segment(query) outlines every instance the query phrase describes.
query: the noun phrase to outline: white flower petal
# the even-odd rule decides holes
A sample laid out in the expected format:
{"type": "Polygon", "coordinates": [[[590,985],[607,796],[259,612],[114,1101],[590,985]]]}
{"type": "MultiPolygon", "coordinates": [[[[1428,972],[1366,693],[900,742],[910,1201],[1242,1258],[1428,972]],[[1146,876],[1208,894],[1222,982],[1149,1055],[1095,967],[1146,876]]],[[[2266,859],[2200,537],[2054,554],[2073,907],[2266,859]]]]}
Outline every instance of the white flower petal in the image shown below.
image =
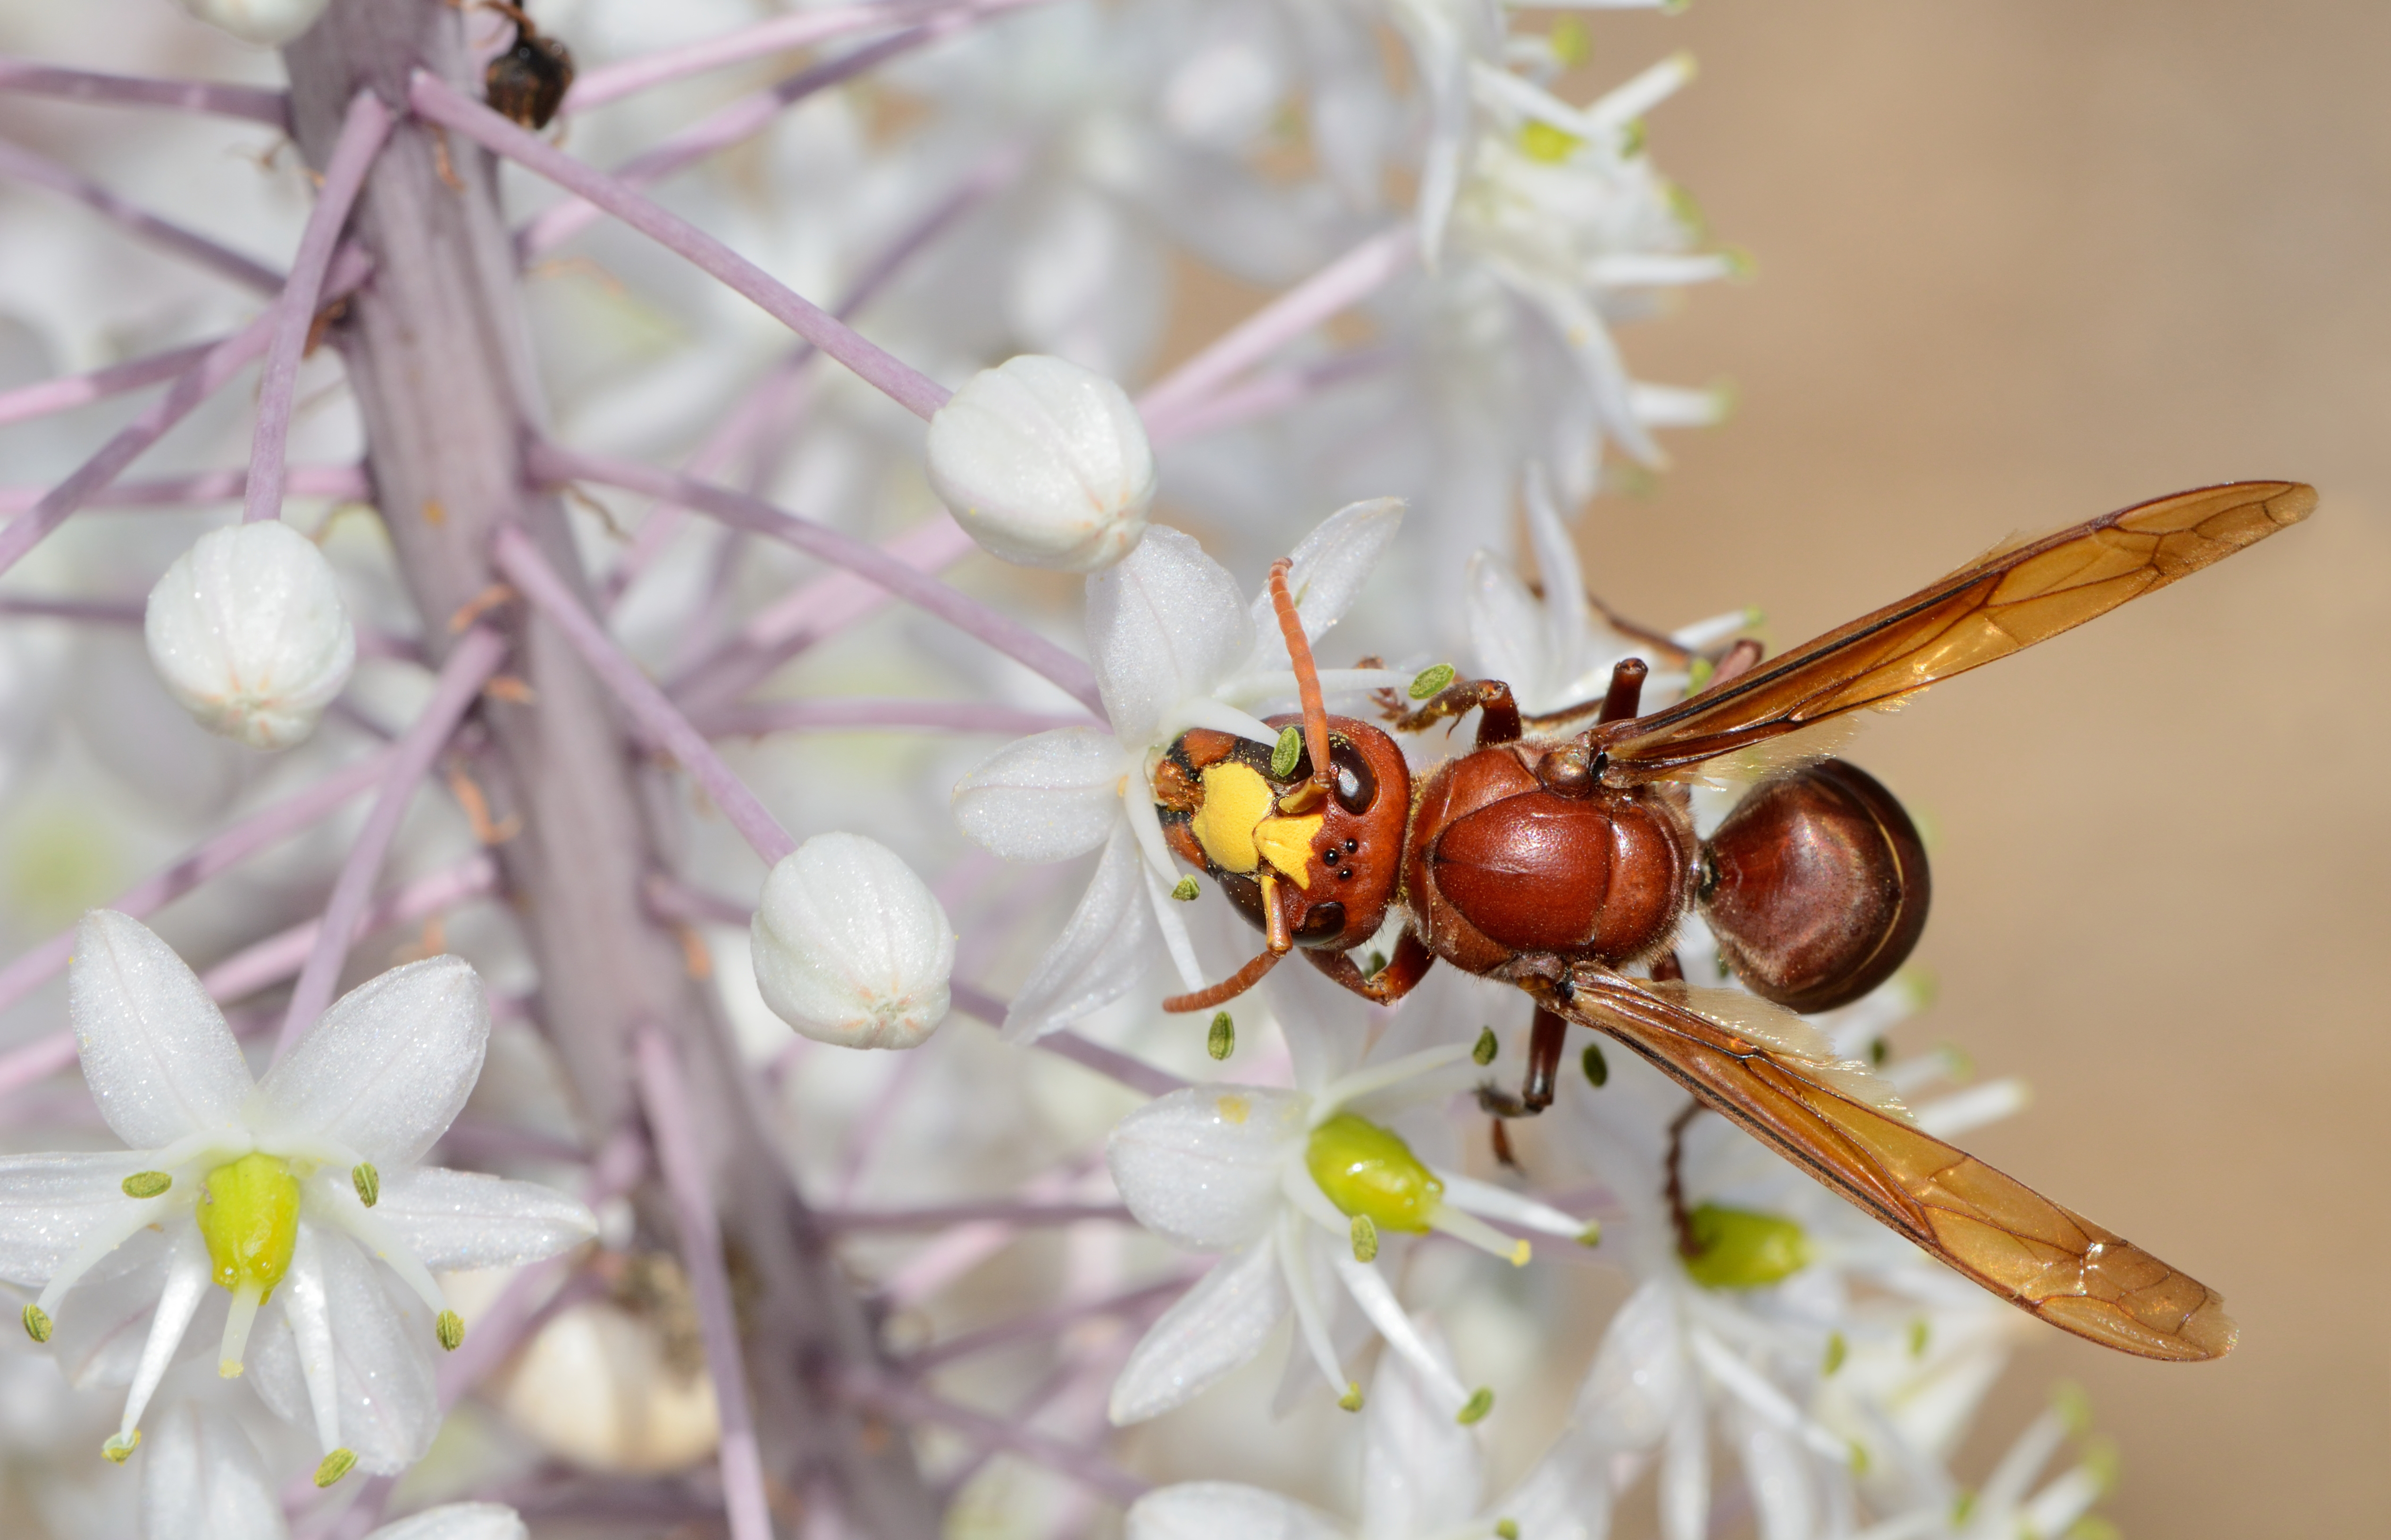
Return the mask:
{"type": "Polygon", "coordinates": [[[847,1047],[906,1049],[924,1042],[947,1014],[956,938],[941,905],[919,877],[897,854],[866,836],[835,831],[813,836],[776,864],[768,877],[751,925],[751,963],[761,997],[776,1016],[808,1038],[847,1047]]]}
{"type": "Polygon", "coordinates": [[[1138,547],[1116,565],[1089,579],[1086,622],[1093,666],[1109,720],[1123,745],[1149,746],[1176,704],[1184,698],[1208,694],[1251,652],[1253,633],[1244,598],[1232,576],[1188,535],[1163,525],[1153,525],[1138,547]]]}
{"type": "Polygon", "coordinates": [[[144,1540],[280,1540],[289,1534],[278,1497],[257,1453],[248,1437],[227,1415],[183,1402],[148,1430],[141,1452],[140,1533],[144,1540]]]}
{"type": "MultiPolygon", "coordinates": [[[[1380,498],[1350,504],[1321,523],[1292,550],[1288,582],[1306,636],[1315,643],[1351,608],[1369,575],[1399,532],[1405,506],[1400,498],[1380,498]]],[[[1267,583],[1249,607],[1255,646],[1241,672],[1284,671],[1292,667],[1267,583]]]]}
{"type": "Polygon", "coordinates": [[[403,965],[374,977],[340,999],[259,1084],[252,1118],[264,1138],[280,1142],[330,1141],[373,1163],[396,1168],[415,1163],[454,1119],[480,1073],[490,1021],[482,981],[460,957],[440,956],[403,965]]]}
{"type": "Polygon", "coordinates": [[[439,1273],[520,1265],[555,1255],[590,1237],[596,1231],[596,1219],[579,1200],[539,1184],[437,1168],[419,1168],[384,1174],[373,1215],[391,1228],[426,1268],[439,1273]]]}
{"type": "MultiPolygon", "coordinates": [[[[1400,1352],[1383,1354],[1364,1404],[1361,1533],[1373,1538],[1432,1534],[1459,1528],[1480,1513],[1484,1495],[1484,1460],[1474,1435],[1419,1378],[1400,1352]]],[[[1455,1378],[1441,1342],[1423,1332],[1447,1376],[1455,1378]]]]}
{"type": "MultiPolygon", "coordinates": [[[[79,1389],[129,1384],[135,1377],[167,1276],[170,1243],[156,1231],[138,1232],[81,1282],[54,1314],[49,1352],[67,1381],[79,1389]]],[[[227,1292],[213,1288],[200,1309],[203,1319],[185,1336],[186,1345],[208,1335],[209,1315],[219,1325],[227,1292]]]]}
{"type": "Polygon", "coordinates": [[[1148,939],[1157,925],[1144,888],[1146,878],[1136,838],[1125,821],[1117,822],[1089,886],[1066,925],[1042,956],[1009,1007],[1002,1034],[1006,1042],[1023,1042],[1074,1023],[1131,991],[1144,972],[1148,939]]]}
{"type": "Polygon", "coordinates": [[[86,1082],[109,1126],[131,1147],[160,1148],[193,1133],[235,1127],[252,1082],[237,1043],[215,1004],[188,967],[162,939],[138,922],[113,911],[94,911],[80,923],[69,972],[69,1011],[86,1082]]]}
{"type": "Polygon", "coordinates": [[[1325,1514],[1277,1494],[1234,1483],[1208,1482],[1178,1484],[1151,1491],[1132,1505],[1126,1518],[1126,1540],[1342,1540],[1343,1529],[1325,1514]]]}
{"type": "Polygon", "coordinates": [[[330,0],[180,0],[185,9],[196,18],[247,42],[271,47],[289,42],[308,30],[328,6],[330,0]]]}
{"type": "Polygon", "coordinates": [[[1281,1170],[1298,1154],[1304,1137],[1308,1098],[1291,1092],[1243,1086],[1188,1087],[1156,1099],[1123,1118],[1107,1141],[1106,1162],[1126,1204],[1142,1223],[1176,1244],[1195,1249],[1220,1250],[1247,1245],[1260,1236],[1279,1208],[1281,1170]]]}
{"type": "Polygon", "coordinates": [[[43,1285],[67,1258],[140,1200],[128,1198],[122,1190],[123,1178],[143,1168],[139,1152],[97,1154],[39,1154],[0,1158],[0,1280],[33,1287],[43,1285]]]}
{"type": "Polygon", "coordinates": [[[998,751],[958,783],[952,794],[953,814],[965,835],[996,855],[1027,864],[1057,861],[1098,847],[1118,820],[1121,779],[1132,769],[1118,739],[1095,729],[1065,727],[1021,739],[998,751]]]}
{"type": "Polygon", "coordinates": [[[1289,1305],[1273,1245],[1265,1243],[1224,1259],[1155,1323],[1130,1355],[1111,1391],[1108,1415],[1115,1425],[1123,1426],[1157,1416],[1190,1400],[1257,1354],[1289,1305]]]}
{"type": "Polygon", "coordinates": [[[450,1504],[429,1509],[370,1532],[364,1540],[527,1540],[528,1529],[515,1510],[503,1505],[479,1502],[450,1504]]]}
{"type": "Polygon", "coordinates": [[[1660,1443],[1688,1391],[1680,1323],[1666,1282],[1656,1278],[1643,1284],[1613,1317],[1575,1404],[1574,1418],[1590,1438],[1610,1452],[1640,1452],[1660,1443]]]}
{"type": "MultiPolygon", "coordinates": [[[[315,1225],[335,1363],[340,1443],[356,1452],[359,1469],[373,1474],[394,1474],[423,1456],[440,1422],[433,1355],[436,1349],[433,1316],[386,1269],[368,1260],[346,1235],[315,1225]]],[[[270,1324],[262,1321],[251,1344],[246,1375],[270,1410],[303,1430],[316,1426],[290,1322],[278,1308],[270,1324]]]]}
{"type": "Polygon", "coordinates": [[[1470,557],[1465,578],[1465,617],[1480,676],[1511,681],[1516,692],[1541,704],[1553,668],[1542,606],[1506,563],[1491,550],[1480,549],[1470,557]]]}

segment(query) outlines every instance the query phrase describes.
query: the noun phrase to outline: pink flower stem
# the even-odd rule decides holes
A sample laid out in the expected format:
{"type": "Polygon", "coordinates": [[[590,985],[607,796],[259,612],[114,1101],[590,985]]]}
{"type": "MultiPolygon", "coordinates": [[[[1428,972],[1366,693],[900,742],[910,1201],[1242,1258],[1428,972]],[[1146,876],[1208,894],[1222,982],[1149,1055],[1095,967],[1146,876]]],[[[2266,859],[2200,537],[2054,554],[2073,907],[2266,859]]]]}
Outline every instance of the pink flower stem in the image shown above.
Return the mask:
{"type": "MultiPolygon", "coordinates": [[[[263,809],[205,841],[159,873],[122,893],[105,907],[141,919],[260,851],[309,827],[381,779],[391,757],[390,750],[379,750],[339,769],[291,797],[263,809]]],[[[0,1011],[16,1003],[64,968],[71,953],[75,934],[71,927],[26,951],[0,970],[0,1011]]],[[[8,1068],[18,1055],[0,1055],[0,1093],[25,1081],[8,1068]]]]}
{"type": "Polygon", "coordinates": [[[863,697],[811,698],[736,704],[692,718],[709,737],[753,736],[788,731],[823,731],[896,728],[1023,736],[1062,727],[1103,727],[1100,721],[1081,714],[1037,712],[972,702],[949,702],[863,697]]]}
{"type": "Polygon", "coordinates": [[[908,26],[957,13],[994,16],[1040,0],[979,0],[958,6],[903,0],[896,3],[808,9],[691,45],[591,70],[578,77],[562,107],[567,114],[587,111],[638,92],[694,74],[771,55],[796,50],[858,32],[908,26]]]}
{"type": "Polygon", "coordinates": [[[830,563],[848,569],[1018,661],[1100,714],[1104,709],[1092,669],[1063,648],[869,543],[788,512],[758,498],[664,470],[536,442],[525,448],[525,463],[534,476],[549,483],[587,480],[667,499],[702,511],[728,524],[769,537],[830,563]]]}
{"type": "Polygon", "coordinates": [[[250,290],[270,294],[281,289],[284,278],[273,269],[209,238],[141,208],[57,162],[10,142],[0,140],[0,175],[39,186],[89,207],[127,233],[250,290]]]}
{"type": "MultiPolygon", "coordinates": [[[[147,481],[119,483],[97,491],[84,500],[84,507],[119,509],[153,508],[173,510],[242,499],[250,482],[245,471],[216,471],[147,481]]],[[[353,500],[368,498],[372,487],[362,468],[355,466],[303,466],[287,469],[283,495],[353,500]]],[[[0,514],[12,517],[38,507],[47,492],[45,488],[0,486],[0,514]]]]}
{"type": "Polygon", "coordinates": [[[857,1400],[904,1420],[943,1425],[981,1445],[1004,1450],[1074,1480],[1097,1494],[1126,1507],[1149,1491],[1148,1484],[1108,1460],[1030,1429],[949,1401],[884,1375],[855,1372],[845,1380],[846,1390],[857,1400]]]}
{"type": "Polygon", "coordinates": [[[680,1065],[668,1037],[651,1027],[640,1032],[635,1044],[639,1090],[659,1168],[673,1205],[682,1257],[699,1319],[703,1344],[717,1395],[720,1428],[719,1464],[731,1540],[770,1540],[771,1534],[760,1456],[716,1212],[680,1065]]]}
{"type": "Polygon", "coordinates": [[[87,600],[27,596],[0,597],[0,615],[29,618],[47,618],[109,626],[139,626],[145,621],[146,602],[141,600],[87,600]]]}
{"type": "Polygon", "coordinates": [[[16,58],[0,58],[0,90],[97,104],[161,107],[248,120],[288,132],[290,124],[289,100],[286,93],[268,89],[200,82],[132,77],[59,68],[16,58]]]}
{"type": "Polygon", "coordinates": [[[433,75],[419,70],[410,82],[409,102],[422,118],[452,129],[585,199],[714,276],[910,410],[925,420],[942,407],[951,393],[851,330],[711,236],[665,210],[615,177],[581,163],[490,110],[464,97],[433,75]]]}
{"type": "Polygon", "coordinates": [[[1170,416],[1161,431],[1148,434],[1153,446],[1160,447],[1277,413],[1339,383],[1391,367],[1397,358],[1391,349],[1364,349],[1332,357],[1308,367],[1270,370],[1227,386],[1170,416]]]}
{"type": "Polygon", "coordinates": [[[645,733],[684,768],[769,867],[795,850],[795,842],[705,740],[605,633],[526,536],[512,528],[502,531],[494,545],[495,565],[563,635],[588,666],[627,709],[645,733]]]}
{"type": "MultiPolygon", "coordinates": [[[[498,888],[498,867],[488,853],[478,853],[464,861],[382,893],[355,921],[342,950],[384,926],[415,923],[461,903],[490,895],[498,888]]],[[[253,944],[215,964],[201,977],[201,983],[219,1003],[240,1000],[298,974],[321,945],[325,924],[322,917],[301,923],[253,944]]]]}
{"type": "Polygon", "coordinates": [[[290,423],[295,401],[298,373],[335,244],[366,176],[389,135],[394,120],[388,108],[369,90],[360,90],[353,99],[326,167],[314,207],[304,228],[287,283],[276,305],[274,329],[263,369],[252,440],[244,523],[279,517],[290,423]]]}
{"type": "MultiPolygon", "coordinates": [[[[1016,146],[985,161],[961,185],[883,251],[851,283],[834,314],[846,322],[882,291],[912,257],[942,235],[965,214],[1018,174],[1027,159],[1016,146]]],[[[757,383],[685,464],[687,472],[708,480],[786,414],[789,399],[820,352],[809,343],[800,343],[757,383]]],[[[655,508],[642,524],[604,586],[610,608],[667,546],[686,520],[687,510],[666,503],[655,508]]],[[[760,490],[760,477],[750,475],[750,490],[760,490]]]]}
{"type": "Polygon", "coordinates": [[[83,406],[181,375],[201,361],[221,338],[137,358],[84,374],[45,381],[0,393],[0,425],[30,420],[83,406]]]}
{"type": "Polygon", "coordinates": [[[973,1223],[996,1222],[1016,1226],[1061,1225],[1091,1221],[1131,1223],[1131,1211],[1120,1203],[1037,1203],[1008,1201],[990,1202],[911,1209],[842,1209],[815,1210],[815,1219],[827,1230],[853,1233],[939,1230],[973,1223]]]}
{"type": "Polygon", "coordinates": [[[1080,1320],[1117,1315],[1135,1315],[1182,1296],[1202,1273],[1190,1272],[1102,1299],[1066,1303],[1003,1321],[927,1346],[903,1360],[902,1367],[908,1374],[922,1375],[947,1364],[1027,1339],[1050,1339],[1080,1320]]]}
{"type": "Polygon", "coordinates": [[[474,628],[458,640],[444,665],[429,701],[395,744],[364,826],[344,859],[286,1012],[275,1052],[278,1059],[313,1026],[332,999],[349,947],[368,904],[374,882],[418,787],[507,652],[505,638],[486,628],[474,628]]]}
{"type": "MultiPolygon", "coordinates": [[[[1046,1033],[1027,1044],[1055,1054],[1147,1095],[1159,1096],[1184,1087],[1188,1082],[1164,1069],[1064,1029],[1046,1033]]],[[[950,983],[951,1007],[1001,1029],[1006,1013],[1005,1003],[983,990],[960,983],[950,983]]]]}
{"type": "MultiPolygon", "coordinates": [[[[0,529],[0,572],[6,572],[68,517],[107,485],[136,458],[268,346],[274,317],[268,311],[210,350],[202,362],[181,376],[164,398],[138,416],[25,514],[0,529]]],[[[326,291],[336,296],[355,287],[371,269],[370,260],[350,248],[335,260],[326,291]]]]}
{"type": "Polygon", "coordinates": [[[1415,233],[1408,225],[1372,237],[1267,304],[1144,391],[1136,403],[1150,434],[1161,439],[1170,434],[1174,417],[1187,412],[1278,349],[1379,288],[1414,260],[1417,251],[1415,233]]]}

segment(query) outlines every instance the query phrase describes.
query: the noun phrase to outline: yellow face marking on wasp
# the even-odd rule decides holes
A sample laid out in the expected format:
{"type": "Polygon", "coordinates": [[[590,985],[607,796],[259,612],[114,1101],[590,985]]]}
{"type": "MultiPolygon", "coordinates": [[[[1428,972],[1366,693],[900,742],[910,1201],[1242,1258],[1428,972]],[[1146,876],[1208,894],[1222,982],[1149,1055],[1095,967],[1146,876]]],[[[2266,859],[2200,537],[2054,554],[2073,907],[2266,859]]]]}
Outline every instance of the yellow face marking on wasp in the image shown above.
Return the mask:
{"type": "Polygon", "coordinates": [[[1267,781],[1252,767],[1231,760],[1207,767],[1202,772],[1203,804],[1190,820],[1189,828],[1211,861],[1227,872],[1253,874],[1266,861],[1303,888],[1309,887],[1312,844],[1325,820],[1322,814],[1293,818],[1274,814],[1274,796],[1267,781]]]}

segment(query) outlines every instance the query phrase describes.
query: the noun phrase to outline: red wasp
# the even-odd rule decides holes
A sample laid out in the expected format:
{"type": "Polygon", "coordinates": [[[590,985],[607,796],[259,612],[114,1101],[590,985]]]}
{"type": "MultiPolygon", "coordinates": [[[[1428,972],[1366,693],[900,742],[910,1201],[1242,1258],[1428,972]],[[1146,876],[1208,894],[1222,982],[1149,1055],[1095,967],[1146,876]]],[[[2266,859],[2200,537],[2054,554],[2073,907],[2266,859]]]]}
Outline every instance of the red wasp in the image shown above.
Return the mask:
{"type": "Polygon", "coordinates": [[[2175,1361],[2220,1357],[2236,1337],[2214,1290],[1915,1127],[1883,1083],[1843,1063],[1798,1015],[1854,1001],[1891,976],[1919,939],[1930,895],[1923,848],[1907,815],[1880,784],[1803,731],[1864,707],[1889,707],[1933,682],[2019,651],[2207,565],[2307,516],[2316,494],[2303,484],[2255,481],[2181,493],[1997,550],[1920,591],[1758,666],[1756,651],[1732,655],[1706,688],[1676,705],[1639,716],[1644,663],[1621,663],[1603,702],[1525,718],[1501,680],[1458,681],[1393,725],[1407,731],[1478,710],[1476,747],[1414,783],[1396,743],[1374,723],[1326,714],[1282,561],[1270,578],[1274,607],[1301,685],[1300,740],[1300,755],[1201,728],[1177,738],[1154,775],[1157,807],[1172,849],[1207,871],[1266,938],[1265,950],[1221,985],[1164,1002],[1172,1012],[1207,1010],[1247,989],[1292,950],[1355,994],[1387,1003],[1411,990],[1436,961],[1518,985],[1537,1003],[1524,1090],[1487,1100],[1507,1116],[1548,1106],[1570,1021],[1611,1036],[1815,1177],[1984,1288],[2067,1330],[2124,1352],[2175,1361]],[[1687,987],[1670,949],[1681,918],[1698,908],[1749,993],[1687,987]],[[1758,768],[1765,772],[1707,842],[1694,835],[1685,780],[1758,768]],[[1406,923],[1392,960],[1367,977],[1351,954],[1376,934],[1392,907],[1406,923]]]}

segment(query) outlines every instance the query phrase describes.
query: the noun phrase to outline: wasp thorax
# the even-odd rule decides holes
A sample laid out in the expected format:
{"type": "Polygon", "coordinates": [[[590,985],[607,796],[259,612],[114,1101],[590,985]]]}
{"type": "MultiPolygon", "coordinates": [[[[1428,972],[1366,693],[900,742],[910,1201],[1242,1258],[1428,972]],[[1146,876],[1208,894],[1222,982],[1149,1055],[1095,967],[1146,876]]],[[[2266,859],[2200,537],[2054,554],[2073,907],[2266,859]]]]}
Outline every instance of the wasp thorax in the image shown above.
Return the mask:
{"type": "Polygon", "coordinates": [[[1884,981],[1906,961],[1924,926],[1931,886],[1923,844],[1900,803],[1876,780],[1846,762],[1828,758],[1773,778],[1751,791],[1707,843],[1699,898],[1726,963],[1755,993],[1799,1012],[1823,1011],[1855,1001],[1884,981]]]}

